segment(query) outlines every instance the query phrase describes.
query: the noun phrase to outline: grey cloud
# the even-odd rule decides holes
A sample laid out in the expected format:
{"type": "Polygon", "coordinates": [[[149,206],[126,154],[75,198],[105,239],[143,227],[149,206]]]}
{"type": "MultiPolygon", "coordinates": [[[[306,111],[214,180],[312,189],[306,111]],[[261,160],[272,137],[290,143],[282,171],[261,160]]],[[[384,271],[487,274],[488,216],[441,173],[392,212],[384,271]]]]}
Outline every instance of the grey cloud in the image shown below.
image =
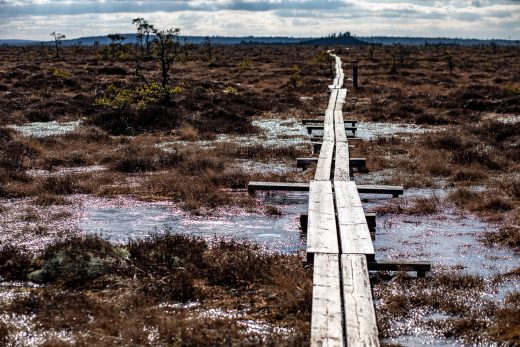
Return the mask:
{"type": "MultiPolygon", "coordinates": [[[[167,25],[176,25],[200,32],[222,29],[218,33],[231,33],[236,34],[253,30],[267,32],[272,31],[292,33],[303,32],[317,35],[326,34],[348,25],[352,32],[376,30],[380,32],[401,30],[406,26],[405,36],[411,29],[433,34],[465,31],[469,33],[482,29],[486,32],[506,32],[506,36],[520,37],[520,32],[515,20],[519,22],[520,12],[520,0],[472,0],[442,0],[442,7],[433,1],[407,0],[338,0],[322,1],[300,0],[273,0],[269,1],[249,0],[217,0],[213,1],[195,0],[176,0],[172,1],[150,0],[137,1],[123,0],[90,1],[82,0],[34,2],[29,0],[0,0],[0,27],[11,27],[14,22],[27,33],[37,34],[42,22],[52,23],[52,27],[70,28],[73,32],[90,33],[106,30],[132,30],[131,19],[137,16],[143,16],[155,23],[167,25]],[[80,29],[78,22],[82,18],[89,18],[88,22],[84,21],[80,29]],[[35,18],[41,23],[36,25],[35,18]],[[507,28],[503,23],[509,23],[507,28]]],[[[13,35],[4,30],[1,35],[13,35]]]]}
{"type": "Polygon", "coordinates": [[[342,8],[349,5],[345,1],[339,0],[322,1],[300,0],[266,1],[225,0],[213,1],[187,1],[183,0],[171,1],[162,1],[158,0],[146,1],[109,0],[104,2],[94,1],[74,1],[70,2],[52,1],[45,3],[37,3],[33,1],[18,1],[0,0],[0,12],[4,17],[8,17],[28,15],[73,15],[89,13],[109,13],[126,12],[147,13],[161,11],[208,11],[231,10],[252,11],[256,12],[277,10],[282,9],[325,10],[342,8]]]}

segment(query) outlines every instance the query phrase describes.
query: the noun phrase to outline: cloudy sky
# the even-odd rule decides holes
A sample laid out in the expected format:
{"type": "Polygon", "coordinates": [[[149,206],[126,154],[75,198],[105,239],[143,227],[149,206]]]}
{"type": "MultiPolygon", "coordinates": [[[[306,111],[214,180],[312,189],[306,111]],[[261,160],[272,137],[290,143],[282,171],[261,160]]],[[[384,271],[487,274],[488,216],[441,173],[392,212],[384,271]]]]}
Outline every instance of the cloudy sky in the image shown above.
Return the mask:
{"type": "Polygon", "coordinates": [[[143,17],[160,28],[180,27],[183,35],[274,36],[295,36],[300,37],[319,36],[335,32],[349,31],[358,36],[375,35],[400,36],[455,37],[520,39],[520,0],[467,0],[422,1],[416,0],[324,0],[320,1],[300,0],[210,0],[148,0],[138,1],[114,0],[0,0],[0,39],[49,39],[49,33],[54,30],[67,35],[67,38],[133,32],[132,18],[143,17]]]}

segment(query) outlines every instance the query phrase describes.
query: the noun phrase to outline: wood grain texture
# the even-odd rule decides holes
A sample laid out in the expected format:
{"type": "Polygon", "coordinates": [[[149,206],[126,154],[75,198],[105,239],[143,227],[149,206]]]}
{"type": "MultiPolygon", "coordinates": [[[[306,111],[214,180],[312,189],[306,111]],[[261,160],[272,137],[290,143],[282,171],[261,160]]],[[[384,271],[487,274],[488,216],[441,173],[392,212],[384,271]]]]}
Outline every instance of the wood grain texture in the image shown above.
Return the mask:
{"type": "Polygon", "coordinates": [[[319,181],[327,181],[331,179],[332,161],[334,153],[334,141],[324,141],[321,148],[316,169],[314,180],[319,181]]]}
{"type": "Polygon", "coordinates": [[[339,252],[334,205],[332,189],[332,185],[330,181],[311,181],[309,191],[308,224],[307,247],[307,253],[329,253],[338,254],[339,252]]]}
{"type": "Polygon", "coordinates": [[[248,182],[248,192],[252,193],[257,190],[270,190],[291,191],[309,191],[309,183],[297,183],[275,182],[248,182]]]}
{"type": "Polygon", "coordinates": [[[372,297],[366,259],[363,255],[341,255],[341,262],[343,281],[344,316],[346,331],[346,345],[350,347],[373,346],[379,346],[377,325],[376,322],[374,305],[372,297]]]}
{"type": "Polygon", "coordinates": [[[347,95],[347,89],[343,88],[342,88],[338,90],[337,98],[336,100],[336,104],[341,104],[345,103],[345,102],[347,95]]]}
{"type": "Polygon", "coordinates": [[[328,104],[327,111],[334,111],[339,90],[337,89],[332,89],[331,92],[328,104]]]}
{"type": "Polygon", "coordinates": [[[335,197],[338,219],[338,223],[341,246],[342,254],[362,254],[370,256],[370,258],[374,258],[374,249],[369,229],[366,220],[364,211],[357,191],[356,184],[352,181],[338,181],[334,180],[334,187],[335,197]]]}
{"type": "Polygon", "coordinates": [[[343,121],[343,116],[342,111],[340,111],[336,110],[335,112],[334,110],[334,122],[335,136],[335,140],[337,143],[342,142],[346,143],[347,141],[347,137],[346,133],[345,124],[343,121]]]}
{"type": "Polygon", "coordinates": [[[335,254],[315,254],[314,259],[313,286],[312,308],[311,329],[311,346],[317,346],[322,347],[331,346],[344,346],[342,319],[342,310],[340,280],[339,265],[339,255],[335,254]]]}
{"type": "Polygon", "coordinates": [[[336,142],[335,155],[334,178],[334,180],[342,181],[346,181],[350,180],[350,163],[349,150],[349,146],[347,142],[336,142]]]}

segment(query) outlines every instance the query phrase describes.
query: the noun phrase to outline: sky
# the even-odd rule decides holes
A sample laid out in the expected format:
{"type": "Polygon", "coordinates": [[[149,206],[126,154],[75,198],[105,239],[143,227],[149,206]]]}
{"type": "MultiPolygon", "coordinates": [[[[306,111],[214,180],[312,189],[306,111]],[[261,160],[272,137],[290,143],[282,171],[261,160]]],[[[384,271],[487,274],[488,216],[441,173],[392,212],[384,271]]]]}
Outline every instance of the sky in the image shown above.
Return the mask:
{"type": "Polygon", "coordinates": [[[130,33],[136,31],[131,19],[138,17],[143,17],[160,29],[179,27],[182,35],[269,36],[317,37],[337,32],[348,31],[357,36],[401,36],[448,37],[491,39],[495,38],[520,40],[520,0],[456,0],[434,1],[404,0],[324,0],[320,1],[300,0],[210,0],[148,0],[138,1],[114,0],[0,0],[0,39],[24,39],[49,40],[52,30],[64,34],[69,38],[104,35],[111,33],[130,33]]]}

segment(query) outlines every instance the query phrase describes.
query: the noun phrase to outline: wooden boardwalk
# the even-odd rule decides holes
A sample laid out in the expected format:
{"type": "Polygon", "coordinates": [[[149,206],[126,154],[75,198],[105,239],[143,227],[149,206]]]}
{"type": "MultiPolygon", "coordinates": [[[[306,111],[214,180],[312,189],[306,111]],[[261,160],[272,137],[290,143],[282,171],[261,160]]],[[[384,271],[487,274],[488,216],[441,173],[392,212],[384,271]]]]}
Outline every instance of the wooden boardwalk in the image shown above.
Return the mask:
{"type": "Polygon", "coordinates": [[[319,154],[319,158],[298,158],[297,163],[298,168],[316,164],[314,179],[309,183],[258,182],[249,182],[248,191],[253,194],[256,190],[276,190],[309,191],[308,213],[301,216],[302,230],[307,232],[307,260],[313,264],[313,282],[311,336],[311,346],[379,346],[378,332],[368,270],[416,271],[419,276],[424,276],[425,272],[430,270],[430,264],[423,262],[394,263],[375,260],[373,241],[375,226],[375,215],[364,212],[359,193],[390,194],[394,197],[403,194],[403,186],[384,186],[358,185],[351,179],[353,168],[364,169],[365,158],[350,158],[350,140],[357,124],[355,120],[344,120],[342,109],[347,96],[347,89],[343,88],[344,75],[340,58],[329,51],[335,62],[335,77],[330,87],[330,98],[323,118],[314,120],[304,119],[304,124],[317,124],[308,127],[312,139],[321,141],[312,144],[319,154]],[[317,137],[312,134],[312,130],[321,130],[324,135],[317,137]]]}
{"type": "Polygon", "coordinates": [[[307,221],[307,257],[314,263],[311,335],[311,346],[379,346],[378,333],[368,273],[367,260],[374,261],[374,249],[370,232],[355,182],[351,180],[351,167],[355,162],[350,158],[347,131],[353,129],[344,123],[342,110],[348,91],[342,87],[344,75],[340,58],[331,53],[336,62],[336,74],[333,84],[328,87],[331,91],[328,105],[323,121],[323,139],[317,164],[315,176],[309,187],[309,207],[307,221]]]}

